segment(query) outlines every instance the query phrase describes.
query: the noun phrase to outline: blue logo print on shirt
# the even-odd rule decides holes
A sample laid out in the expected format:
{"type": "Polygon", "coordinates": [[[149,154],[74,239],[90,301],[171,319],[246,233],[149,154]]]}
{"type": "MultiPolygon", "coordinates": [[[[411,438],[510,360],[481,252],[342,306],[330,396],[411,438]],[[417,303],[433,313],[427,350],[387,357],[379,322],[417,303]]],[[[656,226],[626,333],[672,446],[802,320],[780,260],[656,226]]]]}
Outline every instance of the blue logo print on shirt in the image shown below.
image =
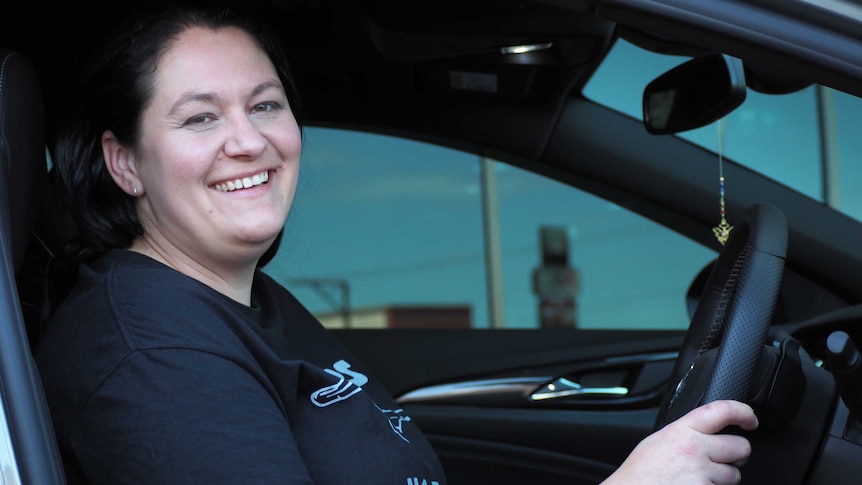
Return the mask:
{"type": "Polygon", "coordinates": [[[350,370],[350,365],[342,359],[332,365],[334,369],[323,369],[328,373],[340,379],[336,383],[322,388],[312,393],[311,398],[312,403],[319,407],[324,407],[342,401],[351,397],[362,390],[360,387],[369,381],[365,375],[350,370]]]}
{"type": "Polygon", "coordinates": [[[403,409],[389,410],[381,408],[375,405],[383,414],[387,415],[391,429],[403,440],[408,443],[411,442],[404,436],[403,423],[407,421],[411,421],[411,418],[403,413],[403,409]]]}
{"type": "MultiPolygon", "coordinates": [[[[362,386],[368,382],[368,378],[363,374],[349,369],[351,365],[342,359],[333,364],[333,369],[323,369],[339,380],[331,385],[322,387],[311,394],[310,399],[313,404],[318,407],[325,407],[347,399],[362,391],[362,386]]],[[[409,443],[408,439],[404,436],[403,423],[412,419],[403,413],[403,409],[390,410],[381,408],[375,404],[378,410],[387,417],[391,430],[404,441],[409,443]]]]}

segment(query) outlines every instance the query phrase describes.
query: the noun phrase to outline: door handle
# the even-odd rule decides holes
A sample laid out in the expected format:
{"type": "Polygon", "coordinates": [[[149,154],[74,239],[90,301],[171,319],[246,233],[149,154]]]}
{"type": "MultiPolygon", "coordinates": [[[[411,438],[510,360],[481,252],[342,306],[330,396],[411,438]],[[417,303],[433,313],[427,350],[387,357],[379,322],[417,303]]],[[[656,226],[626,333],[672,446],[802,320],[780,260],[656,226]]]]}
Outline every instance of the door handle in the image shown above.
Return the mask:
{"type": "Polygon", "coordinates": [[[543,401],[551,399],[556,399],[574,396],[605,397],[626,396],[629,392],[629,388],[620,386],[604,387],[585,387],[578,383],[564,377],[558,377],[530,394],[531,401],[543,401]]]}

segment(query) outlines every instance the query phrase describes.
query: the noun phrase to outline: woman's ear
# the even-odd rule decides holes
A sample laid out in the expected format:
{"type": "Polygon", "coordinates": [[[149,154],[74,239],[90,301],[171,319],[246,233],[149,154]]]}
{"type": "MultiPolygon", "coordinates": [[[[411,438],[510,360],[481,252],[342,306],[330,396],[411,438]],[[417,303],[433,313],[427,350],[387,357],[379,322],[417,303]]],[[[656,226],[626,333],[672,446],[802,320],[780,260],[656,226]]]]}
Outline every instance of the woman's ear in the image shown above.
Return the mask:
{"type": "Polygon", "coordinates": [[[136,170],[134,155],[127,147],[120,143],[110,130],[107,130],[103,133],[101,141],[104,159],[107,168],[115,183],[126,193],[136,198],[142,196],[144,192],[141,182],[136,170]]]}

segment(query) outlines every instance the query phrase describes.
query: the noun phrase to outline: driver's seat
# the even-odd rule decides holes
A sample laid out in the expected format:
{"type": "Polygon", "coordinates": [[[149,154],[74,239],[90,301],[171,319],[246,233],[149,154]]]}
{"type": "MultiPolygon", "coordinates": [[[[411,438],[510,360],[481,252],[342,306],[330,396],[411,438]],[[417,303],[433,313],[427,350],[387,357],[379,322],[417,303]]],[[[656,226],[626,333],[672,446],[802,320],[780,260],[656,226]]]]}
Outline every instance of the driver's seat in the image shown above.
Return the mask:
{"type": "Polygon", "coordinates": [[[47,169],[45,135],[45,120],[41,87],[34,69],[26,58],[15,52],[7,49],[0,49],[0,135],[0,162],[5,196],[0,203],[7,206],[2,208],[4,225],[3,236],[10,238],[12,263],[16,271],[21,267],[42,196],[47,189],[47,169]]]}
{"type": "Polygon", "coordinates": [[[38,373],[32,355],[21,306],[16,280],[24,265],[33,228],[40,209],[40,202],[48,191],[44,108],[41,86],[34,67],[24,56],[13,50],[0,48],[0,184],[0,270],[4,283],[0,285],[0,380],[3,390],[0,400],[0,437],[13,445],[4,458],[14,457],[14,464],[3,458],[2,482],[54,484],[65,483],[57,445],[38,373]]]}

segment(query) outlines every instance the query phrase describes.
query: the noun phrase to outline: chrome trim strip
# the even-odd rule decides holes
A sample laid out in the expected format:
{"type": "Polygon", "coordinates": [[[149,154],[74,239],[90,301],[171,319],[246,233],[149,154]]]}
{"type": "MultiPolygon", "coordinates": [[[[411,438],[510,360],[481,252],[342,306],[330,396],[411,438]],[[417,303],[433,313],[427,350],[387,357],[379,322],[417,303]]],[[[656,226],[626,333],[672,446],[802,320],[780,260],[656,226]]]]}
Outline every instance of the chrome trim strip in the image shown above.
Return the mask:
{"type": "MultiPolygon", "coordinates": [[[[621,397],[627,395],[630,390],[624,387],[584,388],[580,384],[565,378],[558,378],[547,376],[537,377],[505,378],[477,380],[431,386],[417,389],[404,394],[395,400],[400,404],[430,404],[441,403],[475,405],[485,403],[502,405],[511,403],[520,404],[527,402],[574,396],[603,397],[621,397]]],[[[609,358],[597,363],[597,367],[610,364],[614,365],[675,360],[678,356],[678,352],[665,352],[653,354],[641,354],[609,358]]]]}
{"type": "Polygon", "coordinates": [[[524,399],[539,386],[546,384],[552,377],[529,377],[527,378],[508,378],[468,381],[457,383],[425,387],[406,393],[397,399],[398,404],[415,403],[427,403],[445,401],[466,401],[491,395],[497,398],[514,397],[524,399]]]}
{"type": "Polygon", "coordinates": [[[679,357],[679,352],[674,351],[669,352],[650,354],[641,354],[615,357],[611,357],[604,360],[604,363],[617,364],[623,363],[642,362],[644,363],[651,362],[671,360],[675,360],[679,357]]]}

